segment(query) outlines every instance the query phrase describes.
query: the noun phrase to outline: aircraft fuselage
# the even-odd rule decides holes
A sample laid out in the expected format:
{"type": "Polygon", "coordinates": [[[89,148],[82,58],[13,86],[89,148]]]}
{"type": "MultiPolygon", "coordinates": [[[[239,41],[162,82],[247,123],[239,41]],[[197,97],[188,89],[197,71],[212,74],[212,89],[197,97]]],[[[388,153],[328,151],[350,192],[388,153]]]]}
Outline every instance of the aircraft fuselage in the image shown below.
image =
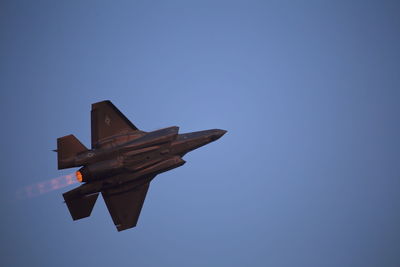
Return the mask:
{"type": "Polygon", "coordinates": [[[150,132],[145,132],[137,129],[109,100],[92,104],[92,148],[88,149],[77,139],[72,135],[65,136],[57,139],[58,168],[62,169],[74,167],[81,167],[76,173],[76,178],[82,185],[63,194],[66,203],[74,220],[89,217],[99,193],[101,192],[118,231],[124,230],[135,226],[137,222],[149,185],[156,175],[183,165],[185,162],[182,158],[186,153],[216,140],[226,133],[226,130],[215,129],[188,133],[178,134],[179,127],[174,126],[150,132]]]}

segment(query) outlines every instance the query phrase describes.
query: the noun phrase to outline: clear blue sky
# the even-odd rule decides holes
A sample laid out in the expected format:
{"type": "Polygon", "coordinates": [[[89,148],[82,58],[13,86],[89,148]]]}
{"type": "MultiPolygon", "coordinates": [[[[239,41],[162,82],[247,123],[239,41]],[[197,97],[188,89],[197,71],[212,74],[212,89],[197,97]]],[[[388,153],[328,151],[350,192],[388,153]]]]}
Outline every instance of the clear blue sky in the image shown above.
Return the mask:
{"type": "Polygon", "coordinates": [[[0,73],[1,157],[0,202],[1,266],[171,266],[376,267],[400,267],[400,48],[400,6],[397,1],[29,1],[3,0],[0,4],[0,73]],[[224,137],[187,155],[185,166],[158,176],[152,183],[137,227],[120,233],[116,231],[102,199],[98,200],[90,218],[73,222],[60,194],[77,186],[75,185],[26,200],[16,200],[14,193],[19,188],[71,172],[56,169],[56,138],[72,133],[89,147],[90,141],[90,104],[109,98],[136,125],[145,131],[175,125],[183,132],[219,128],[229,131],[224,137]]]}

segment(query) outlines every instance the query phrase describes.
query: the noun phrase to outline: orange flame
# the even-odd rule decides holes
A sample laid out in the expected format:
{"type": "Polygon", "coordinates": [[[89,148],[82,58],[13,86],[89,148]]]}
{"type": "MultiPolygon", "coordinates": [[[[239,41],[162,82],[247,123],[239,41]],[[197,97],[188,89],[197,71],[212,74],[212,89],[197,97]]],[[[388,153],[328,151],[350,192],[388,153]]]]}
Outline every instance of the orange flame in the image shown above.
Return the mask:
{"type": "Polygon", "coordinates": [[[83,177],[80,171],[76,171],[76,179],[78,182],[82,182],[83,181],[83,177]]]}
{"type": "Polygon", "coordinates": [[[45,193],[46,193],[63,188],[72,184],[77,183],[78,177],[76,177],[77,180],[74,179],[74,173],[62,176],[27,186],[17,191],[16,194],[18,199],[24,199],[29,198],[36,197],[45,193]]]}

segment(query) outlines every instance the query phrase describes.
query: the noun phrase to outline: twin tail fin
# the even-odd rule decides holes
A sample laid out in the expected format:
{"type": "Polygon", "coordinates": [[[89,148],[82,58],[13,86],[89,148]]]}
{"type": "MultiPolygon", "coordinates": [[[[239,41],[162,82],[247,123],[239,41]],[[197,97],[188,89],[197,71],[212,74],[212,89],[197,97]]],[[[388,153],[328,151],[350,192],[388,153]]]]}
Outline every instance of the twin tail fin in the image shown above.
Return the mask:
{"type": "Polygon", "coordinates": [[[61,137],[57,139],[57,150],[56,150],[58,158],[58,169],[64,169],[74,167],[76,167],[74,158],[77,154],[88,151],[88,149],[73,135],[66,135],[68,136],[61,137]]]}

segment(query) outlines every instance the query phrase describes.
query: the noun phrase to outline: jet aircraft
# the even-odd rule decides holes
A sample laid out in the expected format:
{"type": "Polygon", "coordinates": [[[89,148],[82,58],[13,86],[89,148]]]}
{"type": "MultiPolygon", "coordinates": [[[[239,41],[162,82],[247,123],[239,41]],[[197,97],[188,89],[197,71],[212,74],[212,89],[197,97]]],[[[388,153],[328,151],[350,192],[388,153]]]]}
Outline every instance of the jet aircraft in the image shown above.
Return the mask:
{"type": "Polygon", "coordinates": [[[174,126],[150,132],[141,131],[125,117],[109,100],[92,104],[91,117],[91,149],[86,148],[74,135],[68,135],[57,139],[57,147],[58,169],[63,169],[75,167],[81,167],[76,173],[76,178],[82,185],[62,195],[74,221],[89,217],[100,192],[101,193],[114,223],[119,232],[136,226],[150,183],[158,174],[182,166],[185,162],[182,158],[186,153],[216,140],[226,133],[226,130],[215,129],[188,133],[178,134],[179,127],[174,126]]]}

